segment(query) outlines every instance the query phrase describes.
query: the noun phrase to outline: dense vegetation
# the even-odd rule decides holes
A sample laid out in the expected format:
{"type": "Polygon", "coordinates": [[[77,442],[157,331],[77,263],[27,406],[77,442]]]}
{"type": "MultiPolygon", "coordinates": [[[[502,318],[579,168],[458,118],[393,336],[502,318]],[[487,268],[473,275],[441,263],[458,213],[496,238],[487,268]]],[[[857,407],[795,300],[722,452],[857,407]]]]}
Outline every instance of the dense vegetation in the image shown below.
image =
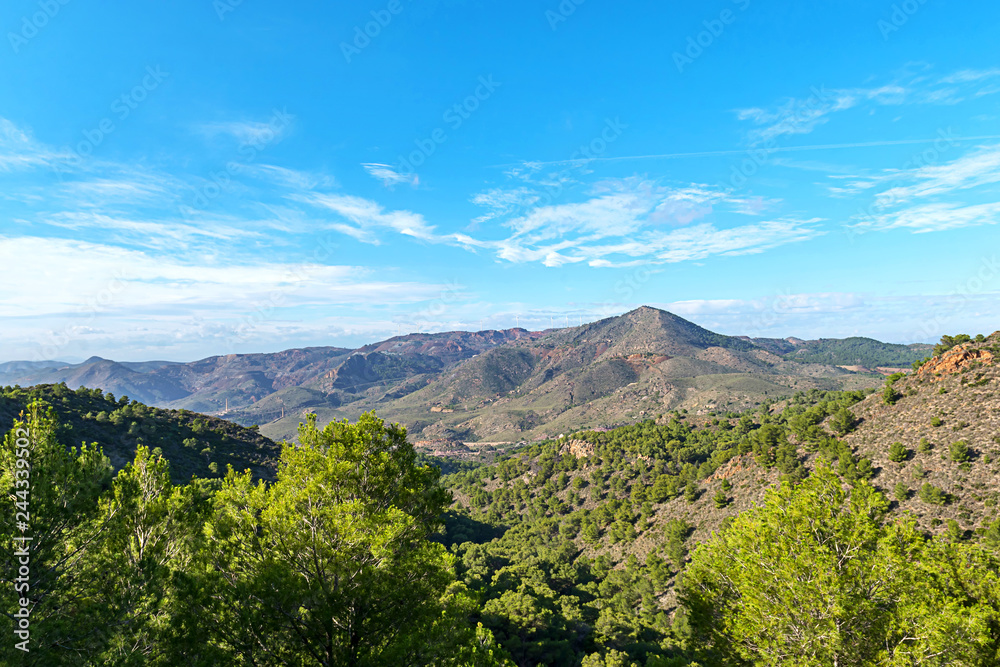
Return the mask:
{"type": "Polygon", "coordinates": [[[85,442],[98,442],[117,470],[132,460],[138,447],[144,446],[170,460],[172,481],[185,481],[193,477],[223,477],[229,465],[240,471],[249,467],[257,478],[273,479],[280,450],[279,446],[259,433],[256,428],[245,428],[228,421],[183,410],[170,410],[151,407],[123,396],[116,398],[113,394],[83,387],[73,391],[63,384],[0,388],[0,425],[5,429],[32,401],[41,400],[53,408],[58,419],[58,439],[73,447],[85,442]]]}
{"type": "Polygon", "coordinates": [[[838,365],[857,365],[869,368],[882,367],[908,367],[914,362],[926,355],[926,350],[907,345],[884,343],[873,339],[861,337],[852,337],[844,339],[824,339],[806,342],[802,347],[786,354],[786,358],[805,363],[816,363],[838,365]]]}
{"type": "Polygon", "coordinates": [[[434,458],[417,456],[402,429],[365,414],[357,424],[302,425],[299,446],[283,445],[275,481],[266,483],[231,468],[224,479],[192,479],[182,486],[171,481],[168,459],[142,445],[117,475],[98,445],[77,446],[79,433],[60,426],[56,411],[35,400],[15,420],[0,452],[0,481],[12,501],[0,520],[4,550],[0,564],[3,612],[13,623],[23,601],[30,610],[30,654],[7,643],[0,648],[3,664],[100,665],[568,665],[572,666],[791,665],[996,665],[1000,659],[1000,523],[985,524],[974,540],[957,530],[935,539],[889,513],[892,502],[868,482],[873,466],[838,438],[857,427],[849,407],[866,394],[811,391],[749,413],[696,417],[682,412],[605,432],[585,432],[524,447],[490,465],[451,465],[443,478],[434,458]],[[17,582],[17,502],[30,509],[30,588],[15,592],[17,582]],[[30,490],[23,481],[24,455],[30,460],[30,490]],[[28,454],[20,436],[31,433],[28,454]]]}

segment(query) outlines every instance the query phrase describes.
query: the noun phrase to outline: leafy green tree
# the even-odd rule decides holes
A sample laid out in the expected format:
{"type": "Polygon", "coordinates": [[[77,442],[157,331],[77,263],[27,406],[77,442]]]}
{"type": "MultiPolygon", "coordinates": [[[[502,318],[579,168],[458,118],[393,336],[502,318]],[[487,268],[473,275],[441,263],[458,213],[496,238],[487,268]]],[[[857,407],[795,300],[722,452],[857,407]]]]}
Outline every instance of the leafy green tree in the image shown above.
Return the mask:
{"type": "Polygon", "coordinates": [[[867,483],[859,483],[846,492],[839,477],[822,467],[796,488],[784,483],[779,490],[769,492],[762,508],[739,515],[727,530],[696,550],[683,576],[682,597],[708,662],[727,664],[784,665],[867,665],[878,656],[882,640],[893,629],[893,606],[902,592],[900,575],[920,539],[911,526],[898,526],[883,532],[882,523],[889,503],[867,483]]]}
{"type": "Polygon", "coordinates": [[[909,457],[911,451],[900,442],[894,442],[890,447],[888,457],[890,461],[898,463],[905,462],[909,457]]]}
{"type": "Polygon", "coordinates": [[[941,489],[929,483],[924,483],[919,490],[918,495],[921,500],[929,504],[942,505],[946,505],[949,499],[947,494],[941,489]]]}
{"type": "Polygon", "coordinates": [[[319,431],[313,418],[299,430],[300,446],[284,445],[276,484],[253,484],[249,471],[241,475],[231,469],[215,499],[214,514],[206,527],[206,540],[201,549],[206,594],[199,601],[218,647],[232,658],[254,664],[372,665],[404,662],[430,664],[444,662],[463,642],[441,637],[442,626],[450,626],[449,609],[440,598],[453,579],[452,561],[442,545],[429,541],[449,496],[438,484],[438,469],[415,466],[415,453],[399,425],[387,425],[372,414],[364,414],[356,424],[334,423],[319,431]]]}
{"type": "Polygon", "coordinates": [[[13,621],[23,598],[28,603],[31,636],[16,638],[11,632],[0,646],[0,662],[7,664],[51,666],[74,665],[97,659],[106,644],[111,602],[103,586],[108,573],[90,566],[106,524],[100,516],[98,503],[102,492],[110,486],[112,475],[111,463],[96,446],[67,447],[57,436],[58,423],[51,407],[35,401],[15,421],[0,450],[0,483],[4,498],[14,499],[0,515],[0,606],[5,616],[13,621]],[[24,640],[29,653],[16,649],[14,643],[24,640]],[[27,575],[18,572],[23,559],[27,561],[27,575]],[[26,535],[32,539],[14,541],[26,535]]]}
{"type": "Polygon", "coordinates": [[[960,440],[951,444],[949,451],[951,460],[957,463],[961,463],[968,462],[972,456],[972,452],[967,442],[962,440],[960,440]]]}
{"type": "Polygon", "coordinates": [[[841,407],[836,413],[830,417],[829,424],[834,433],[841,436],[845,435],[853,431],[856,425],[856,420],[852,412],[845,407],[841,407]]]}
{"type": "Polygon", "coordinates": [[[896,500],[900,502],[903,502],[909,499],[911,491],[908,485],[904,482],[900,482],[895,485],[893,494],[896,500]]]}

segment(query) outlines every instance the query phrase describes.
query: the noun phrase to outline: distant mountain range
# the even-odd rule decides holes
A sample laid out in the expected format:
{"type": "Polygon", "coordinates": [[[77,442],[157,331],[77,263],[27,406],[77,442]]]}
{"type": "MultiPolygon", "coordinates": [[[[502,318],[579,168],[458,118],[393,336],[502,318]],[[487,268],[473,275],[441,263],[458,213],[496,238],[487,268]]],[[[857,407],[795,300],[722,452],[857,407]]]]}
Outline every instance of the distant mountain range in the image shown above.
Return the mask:
{"type": "Polygon", "coordinates": [[[708,411],[740,410],[798,390],[873,387],[882,381],[869,371],[881,367],[905,367],[929,354],[932,345],[892,345],[865,338],[807,340],[734,337],[714,333],[666,311],[643,307],[625,314],[576,327],[536,332],[518,328],[498,331],[409,334],[359,348],[316,347],[265,354],[222,355],[193,362],[120,362],[94,357],[80,364],[17,361],[0,364],[0,385],[64,384],[97,388],[159,407],[221,415],[243,425],[260,424],[262,433],[274,439],[290,438],[307,411],[317,413],[320,421],[355,417],[365,410],[376,410],[380,416],[406,424],[414,436],[422,439],[507,441],[538,438],[580,428],[629,423],[675,408],[708,411]]]}

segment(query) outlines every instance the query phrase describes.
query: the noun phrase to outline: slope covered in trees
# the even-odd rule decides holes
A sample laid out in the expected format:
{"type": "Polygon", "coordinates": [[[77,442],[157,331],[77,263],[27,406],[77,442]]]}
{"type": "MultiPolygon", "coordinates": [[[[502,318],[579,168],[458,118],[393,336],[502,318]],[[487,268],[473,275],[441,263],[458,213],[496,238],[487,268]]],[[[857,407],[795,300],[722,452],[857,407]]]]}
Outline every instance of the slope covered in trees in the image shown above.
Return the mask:
{"type": "Polygon", "coordinates": [[[238,470],[251,469],[255,477],[273,479],[281,447],[252,428],[246,428],[225,420],[184,410],[170,410],[151,407],[123,396],[117,398],[112,394],[82,387],[74,391],[63,384],[0,388],[0,422],[5,429],[33,400],[43,400],[54,409],[58,418],[57,437],[65,446],[78,446],[82,443],[98,442],[116,471],[133,459],[138,447],[145,446],[171,460],[171,473],[175,481],[184,481],[195,475],[199,477],[222,477],[230,464],[238,470]]]}

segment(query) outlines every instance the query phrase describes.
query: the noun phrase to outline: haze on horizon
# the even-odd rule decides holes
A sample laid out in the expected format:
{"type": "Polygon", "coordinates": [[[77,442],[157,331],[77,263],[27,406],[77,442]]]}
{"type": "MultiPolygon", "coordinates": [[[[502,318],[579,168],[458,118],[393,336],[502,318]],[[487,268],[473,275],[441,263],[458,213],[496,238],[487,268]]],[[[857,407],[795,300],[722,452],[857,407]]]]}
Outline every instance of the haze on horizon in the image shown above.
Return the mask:
{"type": "Polygon", "coordinates": [[[320,345],[355,347],[402,333],[576,325],[647,305],[662,308],[719,333],[760,337],[868,337],[898,343],[931,342],[945,334],[995,331],[1000,278],[995,224],[1000,213],[1000,67],[992,44],[1000,6],[980,1],[961,5],[850,2],[798,6],[753,0],[726,0],[694,6],[621,5],[576,1],[491,5],[473,2],[264,5],[226,0],[123,7],[14,1],[0,9],[0,267],[0,359],[188,359],[320,345]]]}

